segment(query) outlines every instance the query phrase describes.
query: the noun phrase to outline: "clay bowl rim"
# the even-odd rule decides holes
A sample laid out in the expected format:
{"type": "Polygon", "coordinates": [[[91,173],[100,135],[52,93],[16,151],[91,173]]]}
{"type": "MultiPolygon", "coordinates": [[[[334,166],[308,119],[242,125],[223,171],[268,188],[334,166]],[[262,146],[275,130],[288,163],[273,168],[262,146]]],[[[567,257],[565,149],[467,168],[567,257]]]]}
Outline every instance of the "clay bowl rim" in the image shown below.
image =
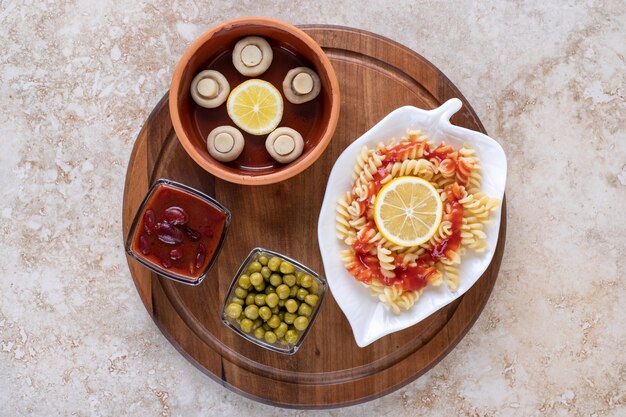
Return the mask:
{"type": "MultiPolygon", "coordinates": [[[[180,143],[191,158],[206,171],[220,178],[233,183],[248,185],[263,185],[277,183],[288,179],[304,171],[319,158],[330,142],[335,131],[338,122],[340,106],[340,98],[339,85],[335,70],[328,57],[316,42],[302,30],[288,23],[274,19],[262,17],[245,17],[226,21],[211,28],[201,35],[186,49],[176,67],[173,75],[169,93],[169,110],[173,126],[180,143]],[[330,83],[327,87],[330,91],[330,114],[324,130],[319,141],[314,146],[308,154],[276,172],[258,175],[251,175],[243,173],[230,171],[223,167],[222,163],[212,158],[208,153],[201,153],[193,146],[183,127],[178,110],[179,106],[178,93],[181,87],[182,75],[191,59],[204,44],[211,41],[213,36],[224,30],[244,26],[266,26],[278,29],[298,38],[316,55],[330,83]]],[[[310,53],[306,55],[310,61],[310,53]]]]}

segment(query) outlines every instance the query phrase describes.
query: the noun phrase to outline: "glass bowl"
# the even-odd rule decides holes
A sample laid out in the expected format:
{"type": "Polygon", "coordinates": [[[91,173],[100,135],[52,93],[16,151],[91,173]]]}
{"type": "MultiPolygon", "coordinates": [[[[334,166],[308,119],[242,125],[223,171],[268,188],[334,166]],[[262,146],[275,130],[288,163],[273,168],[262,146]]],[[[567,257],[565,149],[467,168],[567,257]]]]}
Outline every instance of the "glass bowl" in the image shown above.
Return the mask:
{"type": "Polygon", "coordinates": [[[125,247],[128,254],[153,272],[163,277],[189,285],[199,285],[206,276],[216,260],[222,245],[231,220],[231,215],[228,209],[213,198],[188,186],[165,179],[159,179],[153,185],[142,202],[130,228],[125,247]]]}
{"type": "MultiPolygon", "coordinates": [[[[318,314],[327,290],[326,280],[308,267],[282,254],[263,248],[254,248],[244,260],[233,278],[222,308],[222,320],[226,326],[245,339],[263,348],[279,353],[291,355],[296,353],[312,327],[318,314]],[[274,344],[255,336],[255,329],[263,325],[256,326],[248,334],[241,329],[239,319],[234,319],[226,314],[226,307],[233,302],[233,297],[236,297],[235,291],[239,288],[239,280],[242,275],[247,274],[248,269],[253,262],[258,261],[261,256],[265,256],[269,259],[276,256],[282,261],[288,262],[294,266],[295,270],[293,274],[297,276],[297,282],[300,282],[301,277],[307,274],[311,276],[314,283],[308,290],[314,289],[316,285],[318,291],[314,294],[319,297],[317,302],[312,308],[307,327],[301,331],[296,330],[292,324],[288,324],[288,329],[296,331],[299,335],[294,343],[281,342],[278,338],[274,344]]],[[[307,304],[295,296],[290,295],[285,301],[293,298],[302,304],[307,304]]],[[[303,288],[297,283],[289,287],[291,292],[293,287],[303,288]]],[[[264,286],[270,286],[269,279],[264,279],[264,286]]],[[[255,291],[260,294],[265,294],[265,290],[255,291]]],[[[285,307],[281,307],[279,311],[286,312],[285,307]]],[[[246,308],[245,301],[242,308],[246,308]]],[[[254,290],[254,286],[248,287],[254,290]]],[[[243,311],[240,317],[244,317],[243,311]]],[[[299,316],[298,311],[294,314],[299,316]]],[[[291,274],[286,272],[285,276],[291,274]]]]}

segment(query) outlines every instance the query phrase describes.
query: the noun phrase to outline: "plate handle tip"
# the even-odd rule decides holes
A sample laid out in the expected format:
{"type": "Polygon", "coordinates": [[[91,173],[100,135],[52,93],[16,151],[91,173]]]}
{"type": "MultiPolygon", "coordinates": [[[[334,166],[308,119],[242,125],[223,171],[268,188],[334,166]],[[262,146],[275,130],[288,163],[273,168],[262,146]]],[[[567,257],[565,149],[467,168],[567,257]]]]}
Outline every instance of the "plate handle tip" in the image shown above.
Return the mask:
{"type": "Polygon", "coordinates": [[[449,123],[450,118],[457,112],[461,109],[462,103],[460,99],[456,98],[451,98],[438,107],[430,111],[435,115],[435,119],[440,119],[449,123]]]}

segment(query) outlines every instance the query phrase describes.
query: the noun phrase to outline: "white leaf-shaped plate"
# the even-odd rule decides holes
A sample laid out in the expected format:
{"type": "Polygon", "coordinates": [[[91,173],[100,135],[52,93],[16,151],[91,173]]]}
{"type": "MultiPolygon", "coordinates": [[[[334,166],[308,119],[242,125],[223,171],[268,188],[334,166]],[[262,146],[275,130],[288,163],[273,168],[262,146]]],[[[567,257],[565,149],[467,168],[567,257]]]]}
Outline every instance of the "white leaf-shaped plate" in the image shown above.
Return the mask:
{"type": "Polygon", "coordinates": [[[485,226],[489,250],[479,254],[470,250],[463,256],[460,268],[460,285],[456,292],[450,292],[445,284],[438,287],[428,286],[416,304],[408,311],[395,315],[382,303],[370,295],[370,291],[347,272],[340,257],[340,251],[347,249],[346,245],[336,237],[335,228],[337,200],[342,193],[351,189],[352,171],[357,157],[363,146],[374,147],[380,142],[385,142],[392,137],[398,140],[406,136],[407,130],[420,130],[436,144],[444,141],[458,149],[465,143],[475,149],[481,162],[482,171],[482,191],[488,195],[502,200],[504,194],[507,170],[507,163],[504,151],[498,143],[488,136],[478,132],[452,125],[448,119],[462,107],[461,101],[455,98],[447,101],[438,108],[428,111],[409,106],[396,109],[347,147],[337,160],[330,174],[318,224],[318,238],[326,276],[333,295],[351,325],[356,342],[361,348],[386,335],[414,325],[461,296],[479,279],[490,263],[495,251],[500,225],[501,213],[499,209],[492,216],[493,223],[485,226]]]}

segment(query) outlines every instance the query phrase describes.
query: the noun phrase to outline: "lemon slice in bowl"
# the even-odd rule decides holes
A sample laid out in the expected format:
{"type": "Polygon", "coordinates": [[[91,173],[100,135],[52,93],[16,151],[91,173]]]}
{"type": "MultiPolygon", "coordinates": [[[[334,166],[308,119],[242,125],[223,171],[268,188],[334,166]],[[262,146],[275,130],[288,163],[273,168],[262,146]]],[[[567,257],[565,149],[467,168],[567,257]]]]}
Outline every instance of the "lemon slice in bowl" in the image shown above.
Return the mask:
{"type": "Polygon", "coordinates": [[[394,179],[387,184],[379,191],[374,204],[374,218],[377,228],[385,238],[395,244],[407,247],[419,245],[427,241],[435,234],[442,218],[442,202],[439,195],[433,186],[427,181],[417,177],[406,176],[394,179]]]}
{"type": "Polygon", "coordinates": [[[244,82],[232,90],[227,101],[227,111],[229,116],[238,127],[248,133],[255,135],[265,135],[276,129],[282,119],[283,111],[283,101],[280,93],[271,83],[258,79],[252,79],[244,82]]]}

